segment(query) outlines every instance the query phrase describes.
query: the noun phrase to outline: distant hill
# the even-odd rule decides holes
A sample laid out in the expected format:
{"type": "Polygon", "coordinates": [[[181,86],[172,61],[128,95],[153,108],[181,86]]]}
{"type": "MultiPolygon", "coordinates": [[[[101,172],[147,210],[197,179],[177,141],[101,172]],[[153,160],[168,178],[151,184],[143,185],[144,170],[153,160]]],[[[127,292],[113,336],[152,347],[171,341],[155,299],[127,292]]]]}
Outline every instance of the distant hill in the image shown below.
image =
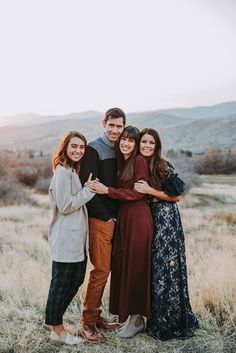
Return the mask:
{"type": "Polygon", "coordinates": [[[189,119],[204,118],[211,118],[211,117],[215,118],[227,116],[235,115],[236,111],[236,102],[226,102],[228,103],[223,103],[212,106],[207,107],[203,107],[185,108],[181,108],[169,109],[162,111],[164,112],[177,117],[185,117],[189,119]]]}
{"type": "Polygon", "coordinates": [[[43,116],[39,114],[33,113],[28,113],[9,116],[0,116],[0,126],[24,126],[37,124],[42,123],[48,123],[49,121],[65,119],[69,118],[70,119],[83,117],[81,118],[88,118],[92,117],[97,114],[101,114],[101,113],[94,111],[90,110],[92,111],[88,111],[80,113],[72,113],[65,115],[60,116],[56,115],[51,115],[43,116]]]}
{"type": "MultiPolygon", "coordinates": [[[[157,129],[160,133],[164,149],[187,149],[197,153],[202,152],[209,148],[229,148],[236,147],[236,102],[229,102],[207,107],[182,108],[132,113],[127,115],[128,124],[135,125],[141,129],[145,127],[152,127],[157,129]]],[[[19,148],[29,148],[50,153],[54,150],[58,142],[66,131],[71,130],[80,130],[90,140],[103,132],[101,123],[102,113],[95,111],[90,111],[82,113],[75,113],[62,116],[41,116],[33,113],[31,117],[27,113],[27,120],[17,124],[13,124],[8,126],[0,127],[0,148],[18,149],[19,148]]]]}

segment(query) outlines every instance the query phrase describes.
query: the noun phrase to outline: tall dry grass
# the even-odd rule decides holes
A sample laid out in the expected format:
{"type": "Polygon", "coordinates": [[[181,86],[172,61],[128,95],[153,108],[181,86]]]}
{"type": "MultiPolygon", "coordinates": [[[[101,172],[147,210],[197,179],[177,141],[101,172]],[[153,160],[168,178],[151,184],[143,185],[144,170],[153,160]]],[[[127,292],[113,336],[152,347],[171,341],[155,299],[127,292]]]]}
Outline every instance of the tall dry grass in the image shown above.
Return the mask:
{"type": "MultiPolygon", "coordinates": [[[[68,347],[49,344],[48,333],[43,331],[44,312],[50,278],[51,265],[49,251],[46,237],[50,215],[46,197],[36,195],[39,206],[15,205],[0,208],[0,353],[65,353],[69,352],[98,353],[108,352],[113,353],[145,352],[150,353],[223,353],[227,352],[232,353],[236,351],[235,338],[236,310],[235,300],[236,292],[235,263],[236,247],[235,231],[236,191],[235,184],[228,185],[212,184],[208,180],[201,187],[197,188],[180,203],[180,208],[185,231],[190,294],[192,307],[199,317],[201,327],[192,339],[185,341],[172,340],[167,342],[156,341],[143,333],[130,340],[118,339],[114,332],[106,333],[107,341],[99,345],[92,345],[86,344],[81,347],[68,347]],[[225,201],[230,200],[230,205],[225,201]]],[[[70,331],[75,334],[81,330],[81,312],[85,286],[80,291],[66,312],[65,321],[70,331]]],[[[108,286],[105,292],[103,303],[104,316],[111,320],[115,319],[108,312],[108,286]]]]}

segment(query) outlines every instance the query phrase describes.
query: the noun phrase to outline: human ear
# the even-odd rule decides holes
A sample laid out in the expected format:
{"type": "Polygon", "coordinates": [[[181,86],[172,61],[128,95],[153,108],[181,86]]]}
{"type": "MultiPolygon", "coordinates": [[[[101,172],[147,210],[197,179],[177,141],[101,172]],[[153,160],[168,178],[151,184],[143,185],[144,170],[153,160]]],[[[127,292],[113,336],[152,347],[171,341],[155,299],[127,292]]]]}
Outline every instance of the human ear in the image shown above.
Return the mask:
{"type": "Polygon", "coordinates": [[[106,124],[107,120],[106,122],[105,118],[103,118],[102,121],[103,128],[105,128],[106,124]]]}

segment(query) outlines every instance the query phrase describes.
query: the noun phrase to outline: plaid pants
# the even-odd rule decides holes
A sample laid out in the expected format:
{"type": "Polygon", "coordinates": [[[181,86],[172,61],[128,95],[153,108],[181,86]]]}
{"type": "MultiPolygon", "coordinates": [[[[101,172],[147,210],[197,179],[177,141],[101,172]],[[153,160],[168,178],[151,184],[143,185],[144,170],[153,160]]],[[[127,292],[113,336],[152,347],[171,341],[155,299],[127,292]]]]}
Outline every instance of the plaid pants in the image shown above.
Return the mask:
{"type": "Polygon", "coordinates": [[[73,299],[84,280],[86,268],[87,260],[86,258],[84,261],[75,263],[63,263],[52,261],[52,276],[46,307],[46,313],[45,323],[49,325],[54,325],[54,326],[62,324],[63,320],[63,315],[72,300],[73,299]]]}

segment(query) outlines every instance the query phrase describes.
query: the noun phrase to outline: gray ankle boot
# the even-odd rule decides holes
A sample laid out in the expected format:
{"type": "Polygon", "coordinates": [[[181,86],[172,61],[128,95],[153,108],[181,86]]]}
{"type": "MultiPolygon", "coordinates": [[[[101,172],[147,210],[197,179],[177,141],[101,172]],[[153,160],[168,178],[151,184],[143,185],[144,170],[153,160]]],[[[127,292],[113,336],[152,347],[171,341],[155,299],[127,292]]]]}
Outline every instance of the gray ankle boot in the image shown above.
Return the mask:
{"type": "Polygon", "coordinates": [[[137,334],[138,333],[144,330],[145,326],[143,317],[139,315],[131,315],[127,324],[121,329],[119,331],[117,334],[118,337],[123,338],[130,338],[137,334]]]}

